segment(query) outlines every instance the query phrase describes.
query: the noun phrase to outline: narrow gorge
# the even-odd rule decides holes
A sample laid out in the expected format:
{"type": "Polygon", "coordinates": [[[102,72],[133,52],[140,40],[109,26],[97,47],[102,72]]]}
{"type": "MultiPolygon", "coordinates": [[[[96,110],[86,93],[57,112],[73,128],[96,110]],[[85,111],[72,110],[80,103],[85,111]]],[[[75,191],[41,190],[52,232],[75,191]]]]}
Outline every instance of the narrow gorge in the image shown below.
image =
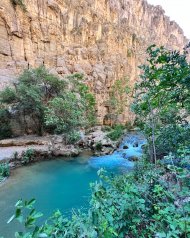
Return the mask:
{"type": "MultiPolygon", "coordinates": [[[[24,7],[16,0],[1,0],[0,7],[0,88],[4,87],[14,81],[17,76],[25,69],[37,67],[44,64],[51,72],[61,76],[78,72],[84,74],[86,83],[95,95],[97,104],[97,109],[98,121],[102,124],[106,119],[111,111],[109,103],[109,98],[110,90],[115,81],[124,77],[128,78],[130,87],[137,81],[139,72],[138,65],[144,62],[145,56],[145,49],[150,45],[155,43],[159,46],[164,44],[167,48],[180,50],[186,45],[187,41],[182,30],[177,24],[164,14],[164,10],[159,6],[153,6],[142,0],[81,0],[77,1],[73,0],[24,0],[24,7]]],[[[130,99],[128,99],[128,104],[119,117],[119,122],[124,123],[133,119],[133,115],[129,109],[130,99]]]]}
{"type": "MultiPolygon", "coordinates": [[[[177,23],[166,16],[162,7],[148,4],[151,0],[0,0],[0,238],[190,238],[190,43],[177,23]]],[[[180,16],[185,13],[177,10],[180,16]]]]}

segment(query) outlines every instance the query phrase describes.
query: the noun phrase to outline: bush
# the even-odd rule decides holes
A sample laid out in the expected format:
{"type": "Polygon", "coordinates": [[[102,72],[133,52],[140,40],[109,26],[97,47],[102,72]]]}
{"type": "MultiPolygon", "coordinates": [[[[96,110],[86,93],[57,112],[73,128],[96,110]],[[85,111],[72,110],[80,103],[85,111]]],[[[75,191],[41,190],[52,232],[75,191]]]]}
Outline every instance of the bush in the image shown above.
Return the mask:
{"type": "Polygon", "coordinates": [[[101,142],[97,142],[95,145],[95,150],[100,151],[102,150],[102,146],[103,147],[101,142]]]}
{"type": "Polygon", "coordinates": [[[103,132],[108,132],[112,131],[112,127],[110,126],[106,126],[102,127],[102,129],[103,132]]]}
{"type": "Polygon", "coordinates": [[[0,139],[4,139],[9,138],[12,136],[12,132],[10,124],[10,112],[9,114],[8,110],[4,109],[0,109],[0,139]]]}
{"type": "Polygon", "coordinates": [[[74,131],[70,133],[68,133],[68,142],[69,144],[73,144],[77,142],[81,139],[80,133],[78,131],[74,131]]]}
{"type": "Polygon", "coordinates": [[[163,47],[156,47],[156,45],[151,45],[147,50],[148,56],[146,64],[140,66],[142,73],[135,87],[135,94],[134,101],[132,105],[132,109],[136,114],[138,124],[143,131],[147,139],[149,146],[149,156],[151,161],[155,163],[166,154],[170,152],[176,153],[179,144],[190,144],[189,137],[189,122],[188,118],[189,114],[190,96],[189,78],[190,72],[190,67],[187,47],[183,53],[177,51],[173,51],[166,49],[163,47]]]}
{"type": "Polygon", "coordinates": [[[160,129],[156,139],[156,146],[157,154],[159,157],[163,157],[161,156],[164,155],[171,153],[175,153],[176,154],[178,149],[180,148],[180,145],[187,146],[187,147],[190,146],[190,126],[188,125],[184,126],[178,125],[165,125],[165,127],[161,128],[160,129]]]}
{"type": "Polygon", "coordinates": [[[25,4],[23,0],[11,0],[12,4],[16,6],[16,5],[20,6],[23,11],[27,11],[26,5],[25,4]]]}
{"type": "Polygon", "coordinates": [[[34,149],[33,149],[30,148],[26,150],[23,154],[21,160],[22,164],[27,164],[33,161],[35,157],[35,153],[34,149]]]}
{"type": "Polygon", "coordinates": [[[1,103],[11,104],[12,103],[16,101],[16,93],[14,89],[9,87],[6,87],[0,94],[0,99],[1,103]]]}
{"type": "Polygon", "coordinates": [[[45,111],[45,122],[47,126],[55,127],[55,133],[64,133],[66,138],[66,143],[72,143],[76,142],[79,138],[77,131],[82,127],[87,127],[92,126],[95,122],[95,99],[93,95],[89,91],[88,87],[84,83],[80,81],[82,79],[78,75],[74,75],[67,78],[71,81],[70,82],[69,88],[67,88],[61,93],[56,97],[49,101],[45,111]]]}
{"type": "Polygon", "coordinates": [[[4,163],[0,164],[0,183],[2,179],[3,181],[3,178],[8,177],[10,174],[10,168],[8,164],[7,163],[4,163]]]}
{"type": "Polygon", "coordinates": [[[80,103],[75,94],[71,92],[69,92],[62,95],[58,96],[60,97],[55,97],[54,99],[50,101],[48,106],[45,112],[45,121],[47,126],[55,126],[55,132],[59,134],[64,133],[66,138],[66,143],[72,143],[76,142],[79,138],[77,131],[81,126],[85,126],[85,123],[84,108],[80,103]]]}
{"type": "Polygon", "coordinates": [[[131,174],[112,177],[107,176],[103,170],[99,171],[101,182],[93,184],[92,189],[92,198],[90,208],[87,214],[78,213],[74,213],[71,219],[66,218],[58,211],[47,221],[39,228],[35,227],[35,220],[42,215],[33,209],[34,200],[27,202],[19,201],[16,205],[16,210],[15,215],[9,220],[16,219],[23,223],[29,232],[27,237],[22,233],[17,237],[21,238],[26,237],[35,238],[40,237],[79,238],[77,237],[96,238],[100,237],[107,238],[112,238],[116,237],[123,238],[127,237],[134,238],[158,237],[167,238],[171,238],[188,237],[190,230],[189,216],[190,210],[188,199],[190,189],[189,188],[190,179],[187,170],[180,169],[174,166],[161,166],[155,167],[142,161],[137,164],[135,171],[131,174]],[[24,210],[28,210],[28,215],[24,216],[24,214],[27,214],[24,210]],[[33,232],[30,231],[33,227],[33,232]]]}
{"type": "Polygon", "coordinates": [[[120,139],[120,138],[124,133],[124,129],[126,128],[122,125],[118,125],[120,124],[114,126],[112,131],[110,133],[109,132],[107,136],[112,140],[114,141],[120,139]]]}
{"type": "MultiPolygon", "coordinates": [[[[95,111],[95,98],[90,92],[88,87],[82,82],[83,76],[79,74],[71,75],[64,79],[60,79],[47,71],[45,67],[42,66],[38,68],[26,70],[21,74],[14,88],[9,87],[0,93],[0,102],[4,104],[4,107],[11,107],[15,109],[23,116],[24,120],[29,116],[36,126],[35,129],[39,135],[42,135],[44,131],[52,132],[53,130],[57,133],[63,133],[67,134],[70,133],[70,137],[72,137],[80,127],[86,127],[94,125],[96,120],[95,111]]],[[[77,138],[71,138],[71,142],[77,140],[77,138]]]]}

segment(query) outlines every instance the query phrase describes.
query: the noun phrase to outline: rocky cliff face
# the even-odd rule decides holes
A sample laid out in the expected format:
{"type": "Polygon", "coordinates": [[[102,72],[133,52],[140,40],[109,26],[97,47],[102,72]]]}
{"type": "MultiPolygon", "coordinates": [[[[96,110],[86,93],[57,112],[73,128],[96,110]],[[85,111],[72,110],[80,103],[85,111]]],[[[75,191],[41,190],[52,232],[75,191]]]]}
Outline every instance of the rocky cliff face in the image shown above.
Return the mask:
{"type": "MultiPolygon", "coordinates": [[[[24,0],[27,11],[25,11],[18,5],[14,6],[11,0],[1,0],[0,5],[0,87],[12,82],[18,74],[26,68],[35,67],[43,64],[53,72],[63,75],[78,72],[84,73],[87,83],[96,96],[99,122],[102,122],[109,111],[109,107],[105,105],[109,97],[109,91],[115,80],[125,76],[129,77],[129,82],[132,86],[137,79],[138,70],[137,66],[144,60],[145,56],[144,51],[147,46],[153,43],[177,49],[181,49],[187,42],[180,27],[175,22],[171,22],[164,12],[161,7],[155,7],[150,5],[144,0],[38,0],[24,0]]],[[[120,117],[121,121],[129,120],[132,116],[127,107],[126,110],[120,117]]]]}

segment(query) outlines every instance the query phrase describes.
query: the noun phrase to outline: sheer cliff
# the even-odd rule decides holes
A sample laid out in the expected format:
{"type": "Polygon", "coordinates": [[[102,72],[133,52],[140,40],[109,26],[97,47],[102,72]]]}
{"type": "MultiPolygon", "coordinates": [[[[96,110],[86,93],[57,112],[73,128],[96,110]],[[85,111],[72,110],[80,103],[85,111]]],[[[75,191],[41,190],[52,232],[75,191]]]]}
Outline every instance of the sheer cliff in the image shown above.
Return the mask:
{"type": "MultiPolygon", "coordinates": [[[[109,112],[109,106],[105,105],[109,97],[109,91],[115,81],[125,76],[129,77],[129,84],[132,86],[137,79],[138,71],[138,65],[144,60],[145,56],[144,52],[147,46],[154,43],[175,49],[182,49],[187,41],[180,27],[166,16],[165,17],[162,7],[149,5],[145,0],[38,0],[25,0],[26,11],[18,4],[13,4],[14,0],[1,0],[0,5],[0,87],[4,87],[7,83],[11,83],[20,72],[25,68],[36,67],[43,64],[53,72],[63,75],[78,72],[84,73],[86,82],[96,95],[98,118],[101,123],[109,112]]],[[[119,117],[122,122],[130,119],[132,116],[127,106],[125,112],[119,117]]]]}

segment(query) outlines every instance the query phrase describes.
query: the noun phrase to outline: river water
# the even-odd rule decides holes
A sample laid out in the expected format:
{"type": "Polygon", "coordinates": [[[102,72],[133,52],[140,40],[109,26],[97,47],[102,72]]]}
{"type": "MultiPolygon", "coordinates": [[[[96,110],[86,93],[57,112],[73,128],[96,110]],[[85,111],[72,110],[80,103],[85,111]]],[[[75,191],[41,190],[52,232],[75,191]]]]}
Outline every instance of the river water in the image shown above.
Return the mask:
{"type": "Polygon", "coordinates": [[[129,172],[135,164],[127,159],[132,156],[140,157],[142,155],[142,151],[141,147],[145,142],[144,138],[139,134],[131,133],[125,137],[118,150],[111,155],[96,157],[91,157],[90,154],[83,154],[72,161],[67,161],[63,158],[40,162],[32,165],[19,168],[13,171],[10,178],[0,188],[0,237],[9,238],[14,238],[14,231],[20,230],[19,224],[15,222],[7,225],[7,221],[14,212],[14,205],[18,199],[28,200],[34,197],[37,201],[35,207],[44,214],[43,220],[44,219],[51,215],[54,210],[58,209],[67,216],[71,215],[72,209],[82,209],[84,212],[88,207],[89,198],[91,193],[89,184],[94,181],[98,180],[97,171],[100,168],[104,168],[111,172],[119,174],[129,172]],[[128,146],[128,149],[123,149],[124,144],[128,146]]]}

